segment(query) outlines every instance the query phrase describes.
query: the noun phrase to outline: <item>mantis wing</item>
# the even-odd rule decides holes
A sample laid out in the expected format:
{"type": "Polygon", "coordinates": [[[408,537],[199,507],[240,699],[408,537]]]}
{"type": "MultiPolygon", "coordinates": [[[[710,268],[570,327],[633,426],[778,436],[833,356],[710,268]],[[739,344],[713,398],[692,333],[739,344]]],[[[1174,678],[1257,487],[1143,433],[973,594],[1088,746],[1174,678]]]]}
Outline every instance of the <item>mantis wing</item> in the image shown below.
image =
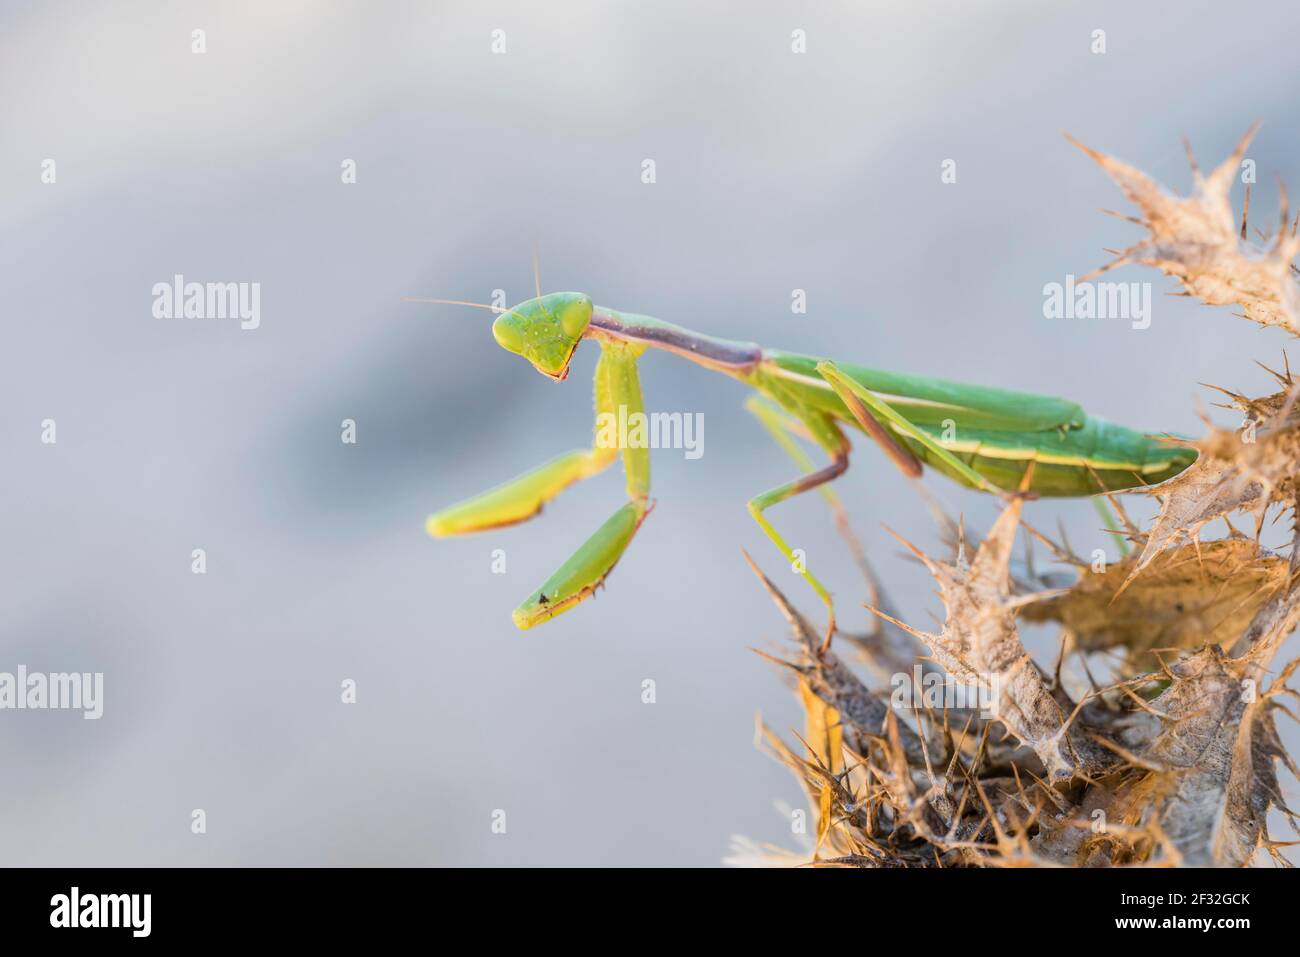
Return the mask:
{"type": "MultiPolygon", "coordinates": [[[[960,428],[1022,432],[1083,427],[1088,417],[1077,403],[1058,398],[991,387],[965,384],[943,379],[897,373],[837,362],[834,367],[846,377],[881,398],[906,419],[918,425],[941,425],[947,419],[953,419],[960,428]]],[[[826,360],[788,353],[772,353],[767,356],[779,369],[815,383],[821,379],[816,367],[826,360]]]]}

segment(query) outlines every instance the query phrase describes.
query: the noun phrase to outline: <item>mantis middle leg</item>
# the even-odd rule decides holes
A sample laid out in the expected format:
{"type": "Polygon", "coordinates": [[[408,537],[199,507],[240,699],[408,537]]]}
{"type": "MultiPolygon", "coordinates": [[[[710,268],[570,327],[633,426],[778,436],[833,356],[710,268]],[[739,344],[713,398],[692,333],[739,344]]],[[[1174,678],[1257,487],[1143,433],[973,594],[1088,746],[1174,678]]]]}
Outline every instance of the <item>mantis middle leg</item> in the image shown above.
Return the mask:
{"type": "MultiPolygon", "coordinates": [[[[745,409],[756,417],[774,440],[805,473],[816,472],[816,467],[810,458],[794,440],[799,436],[812,442],[813,438],[803,427],[801,423],[777,404],[758,395],[752,395],[745,401],[745,409]]],[[[820,486],[819,490],[829,507],[835,520],[837,529],[849,548],[857,564],[868,582],[872,582],[874,577],[870,569],[862,543],[852,528],[847,511],[841,499],[828,483],[820,486]]]]}
{"type": "MultiPolygon", "coordinates": [[[[879,397],[837,368],[833,362],[825,361],[818,364],[816,371],[831,387],[866,434],[882,448],[894,464],[909,478],[919,477],[922,463],[888,431],[891,426],[924,446],[946,462],[977,488],[996,491],[989,482],[879,397]]],[[[748,503],[751,514],[792,565],[796,560],[793,552],[762,514],[771,505],[830,482],[847,470],[849,444],[834,421],[822,413],[798,407],[785,407],[805,432],[832,456],[832,464],[757,496],[748,503]]],[[[801,464],[811,465],[789,438],[789,420],[776,410],[758,400],[748,406],[783,448],[801,464]]],[[[828,649],[835,630],[835,617],[833,603],[825,587],[806,569],[802,572],[828,609],[828,630],[821,650],[828,649]]],[[[836,496],[823,486],[822,491],[840,518],[836,496]]]]}
{"type": "MultiPolygon", "coordinates": [[[[801,562],[763,513],[767,508],[800,494],[823,486],[842,475],[848,468],[849,445],[839,428],[827,415],[806,410],[792,411],[809,435],[828,452],[832,460],[829,465],[759,494],[748,501],[748,511],[765,534],[777,547],[786,559],[808,582],[826,606],[828,615],[827,631],[821,647],[822,652],[828,649],[836,628],[833,600],[825,587],[801,562]]],[[[760,402],[749,406],[780,444],[802,464],[812,465],[793,444],[787,435],[788,427],[776,417],[777,413],[760,402]]],[[[836,498],[832,495],[827,498],[833,503],[836,498]]]]}

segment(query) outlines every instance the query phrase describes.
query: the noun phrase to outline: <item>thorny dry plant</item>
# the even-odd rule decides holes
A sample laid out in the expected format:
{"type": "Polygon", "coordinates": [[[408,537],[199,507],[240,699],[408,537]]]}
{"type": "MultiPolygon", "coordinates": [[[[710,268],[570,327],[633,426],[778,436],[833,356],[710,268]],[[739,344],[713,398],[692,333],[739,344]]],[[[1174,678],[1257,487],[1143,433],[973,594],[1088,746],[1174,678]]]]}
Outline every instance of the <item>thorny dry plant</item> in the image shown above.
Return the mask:
{"type": "MultiPolygon", "coordinates": [[[[981,693],[958,706],[873,690],[834,650],[819,656],[820,634],[750,562],[791,627],[796,651],[779,662],[793,673],[807,719],[796,747],[760,724],[763,741],[802,783],[811,809],[810,852],[794,853],[738,839],[730,863],[887,867],[984,866],[1247,866],[1261,848],[1285,867],[1284,843],[1268,836],[1267,817],[1275,809],[1300,836],[1300,822],[1282,799],[1276,763],[1300,777],[1277,734],[1278,712],[1297,720],[1282,699],[1300,695],[1286,685],[1300,659],[1275,670],[1274,656],[1300,620],[1300,382],[1286,367],[1277,393],[1257,399],[1220,389],[1246,420],[1237,432],[1208,426],[1196,463],[1177,477],[1143,491],[1160,501],[1159,515],[1144,533],[1114,501],[1134,554],[1108,567],[1096,567],[1022,521],[1023,497],[1013,495],[982,543],[947,524],[948,559],[935,558],[906,543],[937,582],[946,615],[937,633],[905,624],[869,577],[877,628],[865,636],[841,635],[838,652],[848,647],[878,676],[922,675],[922,683],[958,682],[981,693]],[[1055,666],[1045,669],[1025,650],[1020,623],[1056,623],[1062,631],[1055,666]],[[1014,558],[1015,538],[1022,531],[1076,571],[1064,582],[1014,558]],[[1290,557],[1262,549],[1258,538],[1269,512],[1292,517],[1290,557]],[[1061,678],[1065,663],[1076,663],[1087,676],[1088,690],[1070,694],[1061,678]],[[1099,686],[1086,657],[1101,654],[1113,673],[1099,686]],[[1254,537],[1238,532],[1228,516],[1242,511],[1254,516],[1254,537]],[[1228,537],[1201,542],[1202,527],[1222,517],[1228,537]]],[[[1190,197],[1173,196],[1138,170],[1083,146],[1140,210],[1131,220],[1151,233],[1097,273],[1128,262],[1153,266],[1180,281],[1186,293],[1210,305],[1238,305],[1246,319],[1300,333],[1300,290],[1292,260],[1300,247],[1283,192],[1282,227],[1264,248],[1248,243],[1245,213],[1238,228],[1228,196],[1254,127],[1224,164],[1203,177],[1190,154],[1195,189],[1190,197]]]]}
{"type": "Polygon", "coordinates": [[[1262,248],[1249,241],[1246,219],[1249,209],[1249,187],[1246,192],[1239,229],[1228,197],[1246,151],[1257,130],[1258,123],[1245,134],[1229,158],[1207,176],[1202,175],[1188,145],[1187,152],[1195,184],[1191,197],[1175,196],[1135,168],[1068,138],[1098,163],[1140,211],[1140,217],[1113,214],[1148,229],[1151,237],[1115,253],[1114,261],[1084,277],[1084,281],[1116,267],[1135,263],[1154,267],[1181,282],[1185,294],[1214,306],[1239,305],[1243,317],[1263,325],[1276,325],[1300,334],[1300,293],[1293,260],[1300,247],[1295,222],[1290,222],[1285,188],[1281,187],[1282,199],[1279,230],[1273,238],[1259,232],[1256,237],[1268,248],[1262,248]]]}

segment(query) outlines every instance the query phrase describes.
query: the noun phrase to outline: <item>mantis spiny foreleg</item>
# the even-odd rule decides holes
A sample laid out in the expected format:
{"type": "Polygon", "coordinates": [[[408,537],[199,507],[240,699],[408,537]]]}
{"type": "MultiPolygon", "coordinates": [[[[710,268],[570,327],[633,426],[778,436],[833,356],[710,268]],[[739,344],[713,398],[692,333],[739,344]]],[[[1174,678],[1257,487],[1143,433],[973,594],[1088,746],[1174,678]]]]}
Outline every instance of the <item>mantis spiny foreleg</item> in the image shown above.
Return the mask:
{"type": "Polygon", "coordinates": [[[626,475],[626,490],[630,501],[619,509],[536,591],[513,612],[513,619],[518,628],[525,629],[561,614],[592,596],[615,566],[653,505],[649,500],[650,478],[649,447],[644,443],[627,441],[629,437],[619,434],[616,426],[645,413],[636,362],[644,348],[619,342],[601,341],[602,353],[596,369],[595,386],[597,418],[594,454],[613,456],[621,447],[626,475]]]}
{"type": "MultiPolygon", "coordinates": [[[[619,421],[619,407],[624,405],[627,414],[644,411],[635,361],[642,350],[617,342],[603,343],[595,375],[596,433],[592,448],[573,450],[493,489],[452,506],[429,517],[425,529],[436,538],[491,529],[522,522],[538,514],[545,503],[576,482],[601,472],[616,459],[621,443],[605,434],[609,420],[619,421]]],[[[541,588],[515,610],[513,617],[517,626],[525,629],[557,615],[592,595],[614,566],[652,506],[648,500],[650,477],[648,448],[622,448],[630,502],[614,513],[541,588]]]]}

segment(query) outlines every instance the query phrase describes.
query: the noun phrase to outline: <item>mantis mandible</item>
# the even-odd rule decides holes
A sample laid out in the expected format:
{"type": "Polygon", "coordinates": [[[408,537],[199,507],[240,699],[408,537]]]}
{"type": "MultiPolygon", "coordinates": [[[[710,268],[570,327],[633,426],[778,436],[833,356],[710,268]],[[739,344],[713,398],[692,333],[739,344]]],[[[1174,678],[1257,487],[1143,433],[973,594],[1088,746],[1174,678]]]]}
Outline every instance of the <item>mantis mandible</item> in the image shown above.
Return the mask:
{"type": "MultiPolygon", "coordinates": [[[[969,487],[997,494],[1016,492],[1049,496],[1086,496],[1157,483],[1178,474],[1195,460],[1197,451],[1087,415],[1078,404],[1056,398],[886,371],[704,335],[654,318],[596,306],[588,296],[574,291],[538,295],[508,310],[455,300],[407,300],[481,306],[498,313],[491,330],[499,346],[528,360],[538,372],[556,381],[566,379],[575,349],[586,338],[602,349],[595,372],[596,413],[645,412],[636,361],[648,349],[659,349],[738,380],[755,391],[746,406],[806,472],[795,479],[755,495],[747,504],[751,516],[794,568],[798,566],[794,552],[765,515],[771,506],[832,482],[848,469],[850,446],[843,427],[862,430],[908,477],[919,478],[924,464],[969,487]],[[830,464],[815,469],[793,440],[794,435],[810,440],[825,452],[830,464]]],[[[426,531],[438,539],[525,522],[565,488],[608,467],[622,451],[628,500],[548,580],[513,611],[513,623],[522,630],[547,621],[591,597],[613,569],[651,509],[649,448],[611,447],[600,443],[564,454],[504,484],[428,517],[426,531]]],[[[800,572],[827,608],[826,648],[837,627],[830,593],[806,567],[800,572]]]]}

